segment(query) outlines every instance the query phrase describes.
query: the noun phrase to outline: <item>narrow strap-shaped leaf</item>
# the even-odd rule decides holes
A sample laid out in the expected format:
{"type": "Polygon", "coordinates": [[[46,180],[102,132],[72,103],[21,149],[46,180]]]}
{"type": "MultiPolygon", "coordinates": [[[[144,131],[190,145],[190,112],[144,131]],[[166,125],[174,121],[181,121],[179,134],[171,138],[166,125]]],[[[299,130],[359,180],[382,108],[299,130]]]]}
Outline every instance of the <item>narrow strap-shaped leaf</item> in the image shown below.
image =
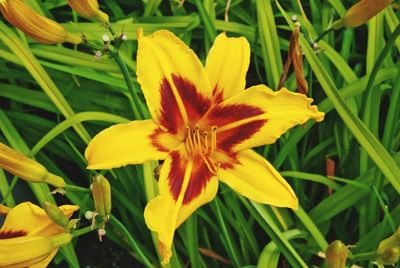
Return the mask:
{"type": "Polygon", "coordinates": [[[396,190],[396,191],[400,193],[400,177],[399,179],[400,170],[396,163],[383,146],[358,117],[354,115],[337,89],[331,78],[327,74],[322,64],[304,37],[301,37],[300,41],[305,55],[311,67],[321,84],[321,86],[332,103],[338,113],[346,125],[364,149],[386,177],[396,190]]]}
{"type": "MultiPolygon", "coordinates": [[[[48,96],[54,104],[67,119],[74,114],[72,109],[66,100],[52,80],[44,69],[33,55],[29,49],[24,45],[10,28],[2,22],[0,22],[0,39],[3,43],[7,45],[10,50],[18,57],[26,68],[48,96]]],[[[84,142],[89,142],[91,138],[87,132],[81,124],[78,124],[73,127],[84,142]]]]}

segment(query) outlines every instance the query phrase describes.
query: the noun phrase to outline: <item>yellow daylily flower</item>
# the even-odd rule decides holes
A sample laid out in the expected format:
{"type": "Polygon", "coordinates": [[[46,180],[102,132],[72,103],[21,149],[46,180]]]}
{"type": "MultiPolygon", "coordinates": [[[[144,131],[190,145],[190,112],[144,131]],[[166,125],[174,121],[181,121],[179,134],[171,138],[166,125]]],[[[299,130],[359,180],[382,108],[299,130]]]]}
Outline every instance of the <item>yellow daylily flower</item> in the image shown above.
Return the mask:
{"type": "MultiPolygon", "coordinates": [[[[0,267],[46,267],[58,251],[59,247],[69,243],[72,238],[71,234],[64,232],[63,228],[52,222],[48,217],[44,210],[37,206],[29,202],[24,202],[9,210],[4,223],[0,230],[0,267]]],[[[60,208],[68,218],[72,216],[73,212],[79,209],[79,206],[65,205],[60,208]]]]}
{"type": "Polygon", "coordinates": [[[99,9],[99,5],[97,0],[67,0],[68,3],[71,8],[75,10],[78,14],[85,18],[98,21],[105,24],[109,23],[109,18],[107,14],[103,12],[99,9]]]}
{"type": "Polygon", "coordinates": [[[284,89],[275,92],[263,85],[254,86],[245,90],[245,78],[250,59],[250,46],[245,38],[229,38],[224,34],[219,35],[209,53],[204,67],[192,50],[172,33],[163,29],[147,36],[139,33],[138,39],[139,45],[137,56],[137,79],[141,86],[153,119],[115,125],[99,133],[89,144],[85,153],[89,169],[108,169],[133,164],[138,164],[151,160],[165,160],[161,168],[158,185],[160,194],[147,204],[144,214],[147,226],[158,234],[160,253],[163,257],[162,264],[168,263],[172,254],[171,250],[175,229],[191,215],[197,208],[209,202],[216,196],[219,179],[241,194],[255,201],[281,207],[297,208],[298,200],[291,187],[272,166],[269,162],[249,148],[272,143],[291,127],[301,124],[312,118],[318,121],[323,120],[324,114],[311,104],[312,100],[300,94],[284,89]]]}
{"type": "Polygon", "coordinates": [[[49,172],[44,166],[11,148],[0,142],[0,168],[4,169],[13,174],[27,181],[33,182],[37,183],[42,182],[52,185],[59,188],[65,187],[65,181],[60,177],[56,175],[49,172]]]}
{"type": "Polygon", "coordinates": [[[32,38],[41,43],[48,44],[56,44],[66,42],[77,44],[81,43],[82,39],[81,37],[67,32],[62,25],[50,19],[39,14],[20,0],[0,0],[0,11],[7,21],[19,29],[32,38]]]}
{"type": "Polygon", "coordinates": [[[344,27],[357,27],[365,23],[384,9],[391,4],[392,0],[360,0],[348,10],[342,18],[338,20],[333,23],[333,28],[338,29],[344,27]]]}

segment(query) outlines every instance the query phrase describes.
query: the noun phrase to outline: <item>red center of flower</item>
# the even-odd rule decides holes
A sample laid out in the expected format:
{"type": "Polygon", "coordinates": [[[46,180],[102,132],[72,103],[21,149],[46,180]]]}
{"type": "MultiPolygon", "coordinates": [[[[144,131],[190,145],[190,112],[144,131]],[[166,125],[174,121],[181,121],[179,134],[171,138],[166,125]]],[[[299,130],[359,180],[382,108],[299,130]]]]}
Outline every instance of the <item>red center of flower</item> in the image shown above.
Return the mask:
{"type": "Polygon", "coordinates": [[[26,236],[28,233],[26,231],[22,230],[2,230],[4,231],[0,231],[0,239],[6,239],[19,237],[26,236]]]}

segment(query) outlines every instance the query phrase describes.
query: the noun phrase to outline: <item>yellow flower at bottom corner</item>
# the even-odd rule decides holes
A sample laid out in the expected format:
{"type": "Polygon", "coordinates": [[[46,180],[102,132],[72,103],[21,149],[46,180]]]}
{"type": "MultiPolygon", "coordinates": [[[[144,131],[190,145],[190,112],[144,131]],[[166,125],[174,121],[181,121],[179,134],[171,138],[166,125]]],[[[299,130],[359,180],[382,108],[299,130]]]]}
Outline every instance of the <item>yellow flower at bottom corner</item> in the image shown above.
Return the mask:
{"type": "Polygon", "coordinates": [[[10,23],[38,42],[46,44],[56,44],[66,42],[77,44],[81,43],[82,39],[80,36],[72,34],[66,31],[63,26],[55,21],[41,15],[28,6],[21,0],[0,0],[0,11],[8,22],[10,23]]]}
{"type": "Polygon", "coordinates": [[[147,161],[164,160],[158,182],[159,194],[146,205],[144,216],[148,228],[157,233],[159,242],[159,252],[162,257],[162,264],[168,263],[172,253],[171,249],[175,230],[199,207],[211,201],[217,193],[220,180],[239,193],[250,199],[260,203],[281,207],[298,208],[298,200],[291,187],[266,159],[255,152],[250,148],[273,143],[290,128],[306,123],[310,118],[320,122],[324,118],[324,114],[311,104],[313,100],[301,94],[284,89],[275,92],[264,85],[253,86],[245,90],[247,72],[250,60],[250,46],[246,38],[229,38],[224,34],[218,35],[209,53],[205,66],[188,46],[171,32],[161,29],[145,37],[141,31],[138,36],[137,71],[137,79],[143,91],[152,119],[134,121],[124,124],[118,124],[102,131],[90,142],[85,152],[85,156],[88,161],[88,169],[110,169],[132,164],[139,164],[147,161]]]}
{"type": "MultiPolygon", "coordinates": [[[[9,209],[3,225],[0,229],[0,267],[46,267],[55,255],[60,247],[69,243],[72,239],[72,235],[66,232],[60,227],[51,221],[43,209],[29,202],[24,202],[11,209],[9,209]]],[[[72,216],[73,212],[80,208],[72,205],[65,205],[59,207],[68,218],[72,216]]]]}

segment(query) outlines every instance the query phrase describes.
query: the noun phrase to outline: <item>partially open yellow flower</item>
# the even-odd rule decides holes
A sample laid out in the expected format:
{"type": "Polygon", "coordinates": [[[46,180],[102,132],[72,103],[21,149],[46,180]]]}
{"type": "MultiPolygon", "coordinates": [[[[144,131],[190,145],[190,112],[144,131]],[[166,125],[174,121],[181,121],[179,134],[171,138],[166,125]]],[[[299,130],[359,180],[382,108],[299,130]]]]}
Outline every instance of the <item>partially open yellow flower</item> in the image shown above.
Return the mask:
{"type": "MultiPolygon", "coordinates": [[[[29,202],[24,202],[8,211],[5,221],[0,230],[0,267],[46,267],[58,251],[59,247],[69,243],[72,238],[71,234],[65,233],[63,229],[49,219],[44,210],[37,206],[29,202]]],[[[68,218],[80,207],[69,205],[65,205],[60,208],[68,218]]]]}
{"type": "Polygon", "coordinates": [[[99,9],[99,5],[97,1],[98,0],[68,0],[68,3],[72,9],[73,9],[80,15],[88,19],[95,20],[99,21],[99,22],[107,24],[109,22],[109,18],[107,14],[103,12],[99,9]]]}
{"type": "Polygon", "coordinates": [[[44,166],[20,153],[0,142],[0,167],[17,176],[27,181],[34,182],[42,182],[61,188],[65,186],[65,181],[60,177],[47,171],[47,170],[44,166]]]}
{"type": "Polygon", "coordinates": [[[333,23],[333,28],[338,29],[344,27],[357,27],[365,23],[370,19],[375,16],[384,9],[389,6],[392,0],[361,0],[351,7],[342,18],[338,20],[333,23]]]}
{"type": "Polygon", "coordinates": [[[0,10],[7,21],[40,43],[49,44],[56,44],[66,42],[77,44],[81,43],[82,39],[81,37],[67,32],[60,24],[50,19],[39,14],[21,1],[22,0],[0,0],[0,10]]]}
{"type": "Polygon", "coordinates": [[[119,167],[129,164],[138,164],[151,160],[165,160],[162,166],[158,183],[159,195],[147,204],[144,215],[147,226],[158,234],[160,253],[163,257],[162,264],[168,263],[172,253],[171,248],[175,231],[196,209],[212,200],[217,194],[219,179],[241,194],[257,202],[296,209],[298,205],[298,199],[290,186],[267,160],[249,148],[274,143],[284,132],[298,124],[303,124],[310,119],[323,120],[324,114],[311,104],[312,100],[303,95],[284,89],[275,92],[263,85],[254,86],[245,90],[246,74],[250,60],[250,46],[245,38],[229,38],[224,34],[219,35],[211,49],[204,67],[193,51],[172,33],[164,29],[147,36],[139,33],[139,47],[137,57],[137,76],[153,119],[115,125],[99,133],[90,143],[85,153],[90,169],[107,169],[119,167]]]}

